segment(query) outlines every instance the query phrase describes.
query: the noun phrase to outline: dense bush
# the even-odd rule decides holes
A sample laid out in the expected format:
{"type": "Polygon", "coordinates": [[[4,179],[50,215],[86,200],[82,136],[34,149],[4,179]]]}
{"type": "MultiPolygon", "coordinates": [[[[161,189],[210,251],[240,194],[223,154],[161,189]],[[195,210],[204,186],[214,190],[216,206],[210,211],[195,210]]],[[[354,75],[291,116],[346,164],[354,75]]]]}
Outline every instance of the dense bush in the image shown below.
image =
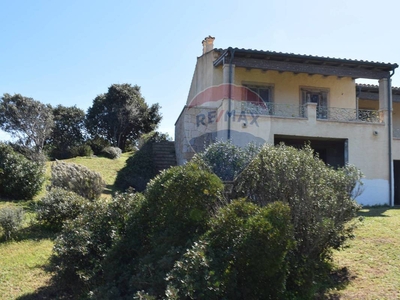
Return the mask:
{"type": "Polygon", "coordinates": [[[52,164],[51,169],[51,183],[50,188],[58,187],[72,191],[85,198],[92,200],[99,198],[104,188],[105,184],[101,176],[98,172],[93,171],[84,166],[76,164],[57,161],[52,164]]]}
{"type": "Polygon", "coordinates": [[[107,147],[111,146],[109,142],[106,140],[100,137],[96,137],[87,141],[87,145],[90,146],[95,156],[96,155],[101,155],[102,150],[107,147]]]}
{"type": "Polygon", "coordinates": [[[220,206],[224,203],[222,198],[223,185],[219,178],[196,164],[190,163],[186,165],[165,170],[148,184],[145,194],[146,199],[140,211],[132,216],[126,236],[116,245],[106,262],[106,275],[105,279],[106,285],[99,291],[99,295],[107,294],[111,298],[130,299],[139,291],[143,290],[153,296],[160,297],[164,294],[166,285],[165,276],[172,268],[174,263],[195,240],[208,229],[208,222],[220,206]]]}
{"type": "Polygon", "coordinates": [[[22,199],[32,199],[41,189],[44,179],[44,168],[43,164],[28,160],[27,158],[20,154],[13,151],[11,147],[0,142],[0,196],[17,200],[22,199]]]}
{"type": "Polygon", "coordinates": [[[234,145],[229,141],[217,141],[206,148],[203,152],[196,154],[192,159],[196,161],[201,158],[219,178],[224,181],[233,181],[247,166],[260,149],[260,147],[254,144],[250,144],[242,148],[234,145]]]}
{"type": "Polygon", "coordinates": [[[136,193],[128,192],[121,194],[116,194],[111,201],[100,200],[93,202],[89,202],[78,216],[74,219],[66,221],[60,234],[56,239],[54,249],[53,262],[57,267],[57,273],[60,278],[78,286],[93,284],[93,277],[102,275],[102,261],[113,244],[125,234],[128,218],[133,214],[141,207],[143,200],[143,195],[136,193]]]}
{"type": "Polygon", "coordinates": [[[6,240],[7,240],[12,238],[17,230],[20,228],[24,217],[24,209],[20,208],[5,207],[0,210],[0,228],[2,228],[6,240]]]}
{"type": "Polygon", "coordinates": [[[79,145],[71,147],[69,150],[70,153],[70,157],[79,157],[77,156],[85,157],[89,157],[93,155],[93,152],[90,146],[86,144],[82,144],[84,145],[79,145]]]}
{"type": "Polygon", "coordinates": [[[154,164],[153,160],[152,149],[152,143],[147,143],[140,148],[140,149],[136,151],[127,159],[126,164],[118,173],[116,179],[114,183],[115,188],[120,191],[124,191],[131,187],[140,192],[144,191],[148,182],[157,175],[154,164]]]}
{"type": "Polygon", "coordinates": [[[359,207],[352,199],[355,187],[360,183],[361,172],[350,166],[335,170],[324,164],[309,147],[299,150],[281,145],[276,147],[265,145],[249,164],[239,173],[234,186],[233,195],[247,199],[235,200],[229,204],[223,197],[223,184],[200,157],[183,166],[171,168],[162,172],[148,183],[144,195],[127,193],[114,197],[111,204],[104,201],[90,202],[85,211],[73,220],[66,221],[61,234],[56,240],[54,260],[58,267],[58,275],[72,283],[79,283],[90,288],[95,299],[160,299],[166,296],[170,299],[309,299],[313,297],[315,285],[320,279],[321,272],[330,258],[332,249],[339,249],[352,234],[354,218],[359,207]]]}
{"type": "Polygon", "coordinates": [[[153,131],[147,134],[142,135],[138,142],[139,149],[134,152],[132,156],[127,159],[125,167],[118,172],[114,185],[117,190],[124,191],[131,187],[140,192],[144,191],[148,182],[156,176],[157,174],[154,164],[153,157],[153,143],[169,140],[168,135],[153,131]]]}
{"type": "Polygon", "coordinates": [[[286,254],[294,245],[289,207],[280,202],[274,203],[262,208],[242,199],[233,202],[219,211],[218,215],[211,220],[211,229],[183,255],[182,259],[176,262],[173,269],[167,276],[168,285],[166,293],[169,299],[283,299],[285,294],[285,280],[288,272],[286,254]]]}
{"type": "Polygon", "coordinates": [[[20,144],[21,143],[8,141],[7,144],[8,145],[14,150],[14,152],[18,153],[22,155],[30,161],[32,161],[38,164],[40,164],[44,165],[48,159],[48,158],[44,152],[39,152],[41,153],[36,152],[35,149],[30,148],[20,144]]]}
{"type": "Polygon", "coordinates": [[[122,150],[120,148],[116,147],[112,147],[108,146],[110,147],[106,147],[102,150],[101,154],[106,157],[112,159],[116,159],[120,157],[122,153],[122,150]]]}
{"type": "Polygon", "coordinates": [[[239,195],[247,196],[255,203],[261,206],[277,201],[282,201],[289,204],[291,211],[291,218],[294,228],[296,243],[296,247],[290,258],[291,269],[288,281],[289,288],[294,292],[300,294],[312,293],[312,287],[313,281],[326,260],[330,258],[332,249],[339,249],[348,238],[352,237],[353,226],[349,224],[356,216],[359,206],[352,198],[352,193],[355,187],[360,184],[361,173],[355,168],[350,166],[337,170],[325,165],[315,154],[308,145],[302,150],[282,145],[276,147],[265,145],[253,161],[238,177],[235,188],[239,195]]]}
{"type": "Polygon", "coordinates": [[[85,210],[89,200],[80,196],[74,192],[57,187],[52,189],[40,200],[36,203],[37,220],[51,227],[56,230],[61,230],[63,223],[67,220],[71,220],[75,218],[82,212],[85,210]]]}
{"type": "Polygon", "coordinates": [[[156,142],[156,143],[165,141],[169,141],[172,140],[170,136],[166,133],[162,133],[157,131],[153,131],[148,133],[142,134],[138,141],[137,145],[139,149],[144,145],[149,142],[152,143],[156,142]]]}

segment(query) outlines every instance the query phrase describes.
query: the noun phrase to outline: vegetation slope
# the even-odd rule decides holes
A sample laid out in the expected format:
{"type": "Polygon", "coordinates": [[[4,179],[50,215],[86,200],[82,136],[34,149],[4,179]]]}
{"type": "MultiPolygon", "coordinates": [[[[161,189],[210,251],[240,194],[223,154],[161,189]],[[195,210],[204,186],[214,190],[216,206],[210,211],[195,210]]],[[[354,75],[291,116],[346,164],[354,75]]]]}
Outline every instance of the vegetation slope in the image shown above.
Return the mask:
{"type": "MultiPolygon", "coordinates": [[[[400,245],[400,210],[386,207],[376,207],[362,209],[359,214],[364,217],[363,224],[355,231],[356,237],[349,244],[347,249],[334,253],[334,263],[337,267],[338,272],[332,274],[333,283],[327,285],[327,292],[319,297],[323,299],[395,299],[400,297],[398,290],[400,283],[400,256],[398,252],[400,245]]],[[[7,206],[21,206],[27,211],[24,227],[13,241],[5,241],[0,231],[0,299],[42,299],[46,297],[52,299],[62,299],[62,295],[57,294],[57,287],[50,286],[50,280],[53,274],[48,265],[53,245],[54,234],[35,225],[33,211],[35,201],[44,195],[44,191],[34,199],[27,201],[0,201],[0,208],[7,206]]],[[[66,161],[84,165],[102,175],[107,184],[103,197],[109,197],[112,189],[116,174],[124,165],[130,153],[125,153],[121,158],[114,160],[98,157],[88,158],[80,157],[66,161]]]]}

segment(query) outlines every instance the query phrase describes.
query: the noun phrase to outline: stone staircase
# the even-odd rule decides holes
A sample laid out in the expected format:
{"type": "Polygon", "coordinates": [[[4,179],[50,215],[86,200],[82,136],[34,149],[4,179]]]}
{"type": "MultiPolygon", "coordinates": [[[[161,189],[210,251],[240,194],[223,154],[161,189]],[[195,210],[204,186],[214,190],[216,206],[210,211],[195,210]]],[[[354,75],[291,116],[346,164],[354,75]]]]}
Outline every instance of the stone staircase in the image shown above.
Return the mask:
{"type": "Polygon", "coordinates": [[[175,145],[173,141],[164,141],[162,142],[153,143],[153,152],[154,166],[157,173],[172,166],[177,166],[175,150],[175,145]]]}

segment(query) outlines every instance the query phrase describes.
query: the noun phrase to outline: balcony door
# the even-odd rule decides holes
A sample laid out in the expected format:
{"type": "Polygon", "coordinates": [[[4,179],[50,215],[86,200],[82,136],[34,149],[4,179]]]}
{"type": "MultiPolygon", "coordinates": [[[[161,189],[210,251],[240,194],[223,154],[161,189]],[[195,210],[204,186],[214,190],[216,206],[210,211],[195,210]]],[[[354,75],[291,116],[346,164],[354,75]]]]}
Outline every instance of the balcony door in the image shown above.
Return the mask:
{"type": "Polygon", "coordinates": [[[316,103],[317,105],[317,118],[320,119],[326,119],[328,116],[328,95],[329,91],[324,89],[310,88],[301,88],[301,90],[302,104],[305,105],[307,103],[316,103]]]}

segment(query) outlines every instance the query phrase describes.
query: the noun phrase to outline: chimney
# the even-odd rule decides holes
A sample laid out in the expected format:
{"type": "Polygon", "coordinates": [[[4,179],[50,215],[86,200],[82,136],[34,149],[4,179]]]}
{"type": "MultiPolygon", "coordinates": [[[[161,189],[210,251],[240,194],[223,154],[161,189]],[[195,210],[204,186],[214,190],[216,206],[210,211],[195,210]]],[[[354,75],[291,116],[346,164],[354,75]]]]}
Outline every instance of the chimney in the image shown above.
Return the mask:
{"type": "Polygon", "coordinates": [[[214,37],[209,36],[207,37],[202,41],[203,47],[203,54],[204,54],[212,50],[213,50],[213,43],[215,39],[214,37]]]}

